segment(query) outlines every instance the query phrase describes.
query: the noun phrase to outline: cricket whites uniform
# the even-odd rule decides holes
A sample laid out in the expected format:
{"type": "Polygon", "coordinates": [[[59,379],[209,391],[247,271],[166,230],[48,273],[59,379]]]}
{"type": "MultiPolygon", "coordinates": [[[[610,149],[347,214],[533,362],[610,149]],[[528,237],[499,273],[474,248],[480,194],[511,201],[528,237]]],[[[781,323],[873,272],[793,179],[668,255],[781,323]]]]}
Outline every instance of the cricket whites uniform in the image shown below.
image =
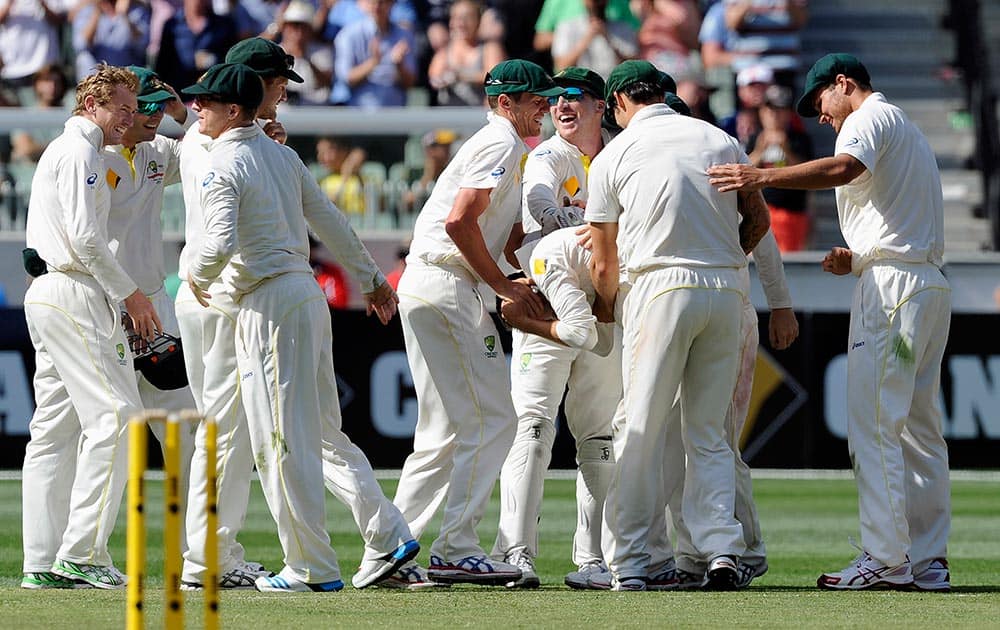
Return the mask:
{"type": "Polygon", "coordinates": [[[490,113],[488,124],[466,141],[443,172],[416,222],[410,252],[398,289],[405,344],[418,400],[418,415],[413,452],[404,463],[395,501],[418,538],[440,505],[445,503],[441,531],[431,548],[431,566],[484,554],[475,530],[485,511],[495,481],[514,438],[516,417],[511,400],[509,374],[498,332],[478,290],[480,280],[445,231],[445,223],[460,188],[492,189],[489,205],[478,220],[487,249],[498,260],[514,223],[520,219],[522,166],[528,149],[508,119],[490,113]]]}
{"type": "Polygon", "coordinates": [[[558,319],[557,333],[566,345],[514,329],[511,370],[512,396],[519,421],[516,436],[501,473],[501,506],[499,530],[494,552],[498,556],[522,548],[531,558],[537,556],[537,530],[544,478],[556,433],[555,419],[568,385],[565,404],[567,423],[577,443],[577,503],[578,519],[573,548],[573,561],[579,566],[601,562],[601,516],[608,484],[614,469],[611,435],[612,419],[621,397],[621,330],[613,323],[598,323],[592,312],[594,292],[589,270],[590,252],[577,244],[576,228],[563,228],[538,240],[522,266],[550,303],[558,319]]]}
{"type": "Polygon", "coordinates": [[[591,223],[619,222],[618,248],[631,284],[622,307],[624,335],[623,365],[625,429],[616,471],[608,492],[604,517],[611,536],[604,544],[605,557],[617,581],[646,578],[650,556],[646,544],[662,481],[662,461],[670,408],[680,387],[681,432],[688,459],[682,510],[695,547],[704,558],[744,555],[743,529],[735,517],[735,456],[724,423],[731,397],[719,397],[719,391],[734,391],[739,369],[741,315],[748,291],[747,259],[739,244],[737,197],[715,192],[704,175],[711,163],[748,162],[736,141],[707,123],[678,115],[665,104],[646,105],[634,115],[627,128],[598,155],[590,170],[590,196],[585,217],[591,223]]]}
{"type": "Polygon", "coordinates": [[[947,448],[942,435],[942,411],[940,403],[940,371],[950,323],[951,296],[948,282],[940,272],[943,249],[943,198],[935,156],[925,138],[899,108],[890,104],[876,91],[847,117],[837,137],[835,153],[852,155],[868,169],[851,183],[835,189],[841,228],[852,255],[852,271],[859,276],[852,304],[848,351],[848,440],[858,486],[862,546],[875,559],[892,568],[910,559],[914,576],[922,572],[934,559],[945,558],[950,524],[949,478],[947,448]]]}
{"type": "Polygon", "coordinates": [[[27,446],[23,469],[24,572],[50,572],[56,559],[82,564],[108,566],[113,563],[106,544],[113,528],[127,478],[127,421],[142,408],[118,305],[138,287],[115,258],[109,246],[107,226],[110,198],[101,151],[104,134],[99,126],[76,115],[66,122],[64,132],[44,151],[36,170],[26,229],[26,243],[47,262],[49,272],[33,280],[25,295],[25,314],[36,355],[35,390],[36,409],[30,424],[31,440],[27,446]]]}
{"type": "Polygon", "coordinates": [[[294,151],[267,138],[259,127],[253,125],[228,130],[209,145],[210,170],[200,177],[206,234],[188,272],[198,286],[209,286],[221,274],[223,287],[238,304],[236,348],[251,445],[266,500],[276,523],[286,562],[279,577],[309,584],[332,583],[340,580],[340,570],[325,527],[325,492],[318,479],[325,478],[327,487],[350,508],[366,541],[365,559],[387,554],[413,539],[402,516],[382,493],[367,458],[342,431],[332,356],[332,334],[329,310],[309,264],[307,222],[368,294],[385,280],[345,217],[329,201],[294,151]]]}

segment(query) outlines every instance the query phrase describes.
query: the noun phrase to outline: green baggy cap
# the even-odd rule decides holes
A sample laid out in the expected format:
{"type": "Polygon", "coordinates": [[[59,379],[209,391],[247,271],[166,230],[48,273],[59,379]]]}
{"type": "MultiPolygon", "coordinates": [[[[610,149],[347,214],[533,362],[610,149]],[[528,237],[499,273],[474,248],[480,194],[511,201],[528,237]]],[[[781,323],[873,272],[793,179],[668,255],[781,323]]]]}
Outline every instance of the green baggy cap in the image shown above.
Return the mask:
{"type": "Polygon", "coordinates": [[[253,69],[246,65],[237,63],[224,63],[213,66],[193,85],[183,89],[182,93],[189,96],[208,96],[224,103],[234,103],[252,109],[258,108],[263,99],[263,85],[260,77],[253,69]]]}
{"type": "Polygon", "coordinates": [[[294,62],[294,57],[287,54],[283,48],[274,42],[258,37],[254,37],[240,41],[229,49],[225,59],[225,63],[240,63],[248,66],[264,78],[275,76],[283,76],[296,83],[304,83],[303,78],[292,69],[294,62]]]}
{"type": "Polygon", "coordinates": [[[601,100],[605,100],[605,81],[599,74],[592,70],[586,68],[575,66],[570,66],[562,70],[553,76],[553,81],[559,86],[564,88],[569,87],[577,87],[585,91],[594,97],[601,100]]]}
{"type": "Polygon", "coordinates": [[[138,77],[139,81],[139,91],[137,97],[137,101],[141,103],[159,103],[172,100],[174,97],[170,92],[162,87],[163,82],[156,73],[149,69],[137,66],[129,66],[126,68],[138,77]]]}
{"type": "Polygon", "coordinates": [[[500,63],[493,67],[486,75],[484,81],[485,92],[489,96],[496,96],[502,94],[528,93],[545,97],[558,96],[564,93],[564,89],[556,85],[551,77],[547,75],[543,68],[532,62],[520,59],[512,59],[500,63]]]}
{"type": "Polygon", "coordinates": [[[609,102],[613,100],[613,94],[621,91],[626,87],[634,83],[646,83],[660,86],[666,92],[676,92],[676,84],[672,77],[658,69],[648,61],[638,60],[627,60],[616,67],[610,74],[606,83],[606,98],[609,102]]]}
{"type": "Polygon", "coordinates": [[[816,61],[806,75],[804,91],[797,104],[796,109],[799,114],[804,117],[817,117],[819,113],[814,106],[815,92],[833,83],[838,75],[842,74],[867,85],[871,83],[870,76],[863,64],[855,56],[845,53],[831,53],[816,61]]]}

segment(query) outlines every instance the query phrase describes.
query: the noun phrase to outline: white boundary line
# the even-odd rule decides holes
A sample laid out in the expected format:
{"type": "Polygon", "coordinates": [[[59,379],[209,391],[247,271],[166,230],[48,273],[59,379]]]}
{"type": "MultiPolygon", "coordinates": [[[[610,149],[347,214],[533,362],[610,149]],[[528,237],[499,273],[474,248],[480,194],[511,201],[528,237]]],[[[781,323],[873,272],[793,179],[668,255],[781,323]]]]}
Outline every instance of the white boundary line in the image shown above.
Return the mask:
{"type": "MultiPolygon", "coordinates": [[[[759,469],[751,471],[753,479],[798,480],[853,480],[853,472],[849,470],[815,469],[759,469]]],[[[951,470],[950,475],[951,481],[1000,482],[1000,470],[951,470]]],[[[576,479],[577,470],[548,470],[545,479],[564,480],[576,479]]],[[[400,469],[380,469],[375,471],[376,478],[386,480],[399,479],[400,469]]],[[[0,470],[0,481],[21,481],[21,470],[0,470]]],[[[163,471],[147,471],[145,479],[155,481],[164,480],[163,471]]]]}

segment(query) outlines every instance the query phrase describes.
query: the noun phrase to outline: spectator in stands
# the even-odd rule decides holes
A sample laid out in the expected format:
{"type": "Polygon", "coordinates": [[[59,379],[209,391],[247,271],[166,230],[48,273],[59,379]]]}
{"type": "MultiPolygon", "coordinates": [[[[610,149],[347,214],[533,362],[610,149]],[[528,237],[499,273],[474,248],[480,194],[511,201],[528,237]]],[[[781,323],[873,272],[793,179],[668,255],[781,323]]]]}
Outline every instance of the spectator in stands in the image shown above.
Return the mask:
{"type": "Polygon", "coordinates": [[[215,14],[211,6],[211,0],[184,0],[183,5],[164,25],[159,52],[156,59],[154,71],[169,85],[191,86],[209,67],[223,61],[228,50],[238,40],[235,23],[231,16],[220,16],[215,14]]]}
{"type": "MultiPolygon", "coordinates": [[[[325,21],[318,32],[322,33],[322,38],[326,41],[334,41],[336,37],[345,26],[368,17],[368,13],[364,9],[362,5],[364,0],[318,0],[320,8],[316,15],[325,15],[325,21]]],[[[390,22],[412,33],[416,28],[418,20],[416,10],[411,0],[396,0],[393,4],[389,14],[390,22]]],[[[443,16],[447,17],[449,3],[445,3],[443,16]]]]}
{"type": "Polygon", "coordinates": [[[350,295],[349,282],[345,271],[337,264],[329,251],[325,246],[310,235],[309,237],[310,253],[309,259],[314,275],[322,290],[330,307],[336,309],[347,309],[350,301],[350,295]]]}
{"type": "Polygon", "coordinates": [[[91,74],[100,62],[118,66],[145,66],[149,38],[150,8],[146,3],[135,0],[81,0],[72,22],[72,42],[76,57],[76,74],[81,77],[91,74]]]}
{"type": "MultiPolygon", "coordinates": [[[[549,51],[552,47],[555,31],[560,22],[581,16],[586,16],[588,12],[583,0],[544,0],[541,11],[535,24],[535,33],[533,43],[536,51],[549,51]]],[[[640,22],[632,12],[629,5],[629,0],[608,0],[604,16],[608,21],[626,21],[636,31],[640,26],[640,22]]]]}
{"type": "MultiPolygon", "coordinates": [[[[33,76],[34,107],[41,109],[60,109],[64,107],[64,100],[68,89],[66,77],[60,66],[50,63],[41,69],[33,76]]],[[[45,128],[36,130],[16,129],[11,131],[11,160],[24,163],[36,163],[49,142],[62,132],[57,128],[45,128]]]]}
{"type": "MultiPolygon", "coordinates": [[[[766,91],[759,114],[762,129],[751,137],[747,145],[747,150],[751,164],[761,168],[792,166],[812,159],[812,144],[809,135],[796,128],[792,89],[781,85],[771,85],[766,91]]],[[[782,252],[798,251],[805,248],[809,230],[809,218],[807,212],[807,190],[764,188],[763,193],[769,207],[771,219],[771,229],[782,252]]]]}
{"type": "Polygon", "coordinates": [[[390,15],[394,0],[359,0],[359,5],[366,13],[366,18],[346,25],[335,38],[335,89],[330,99],[335,103],[372,108],[387,106],[404,106],[406,102],[406,90],[414,85],[417,76],[416,51],[412,33],[391,22],[390,15]]]}
{"type": "MultiPolygon", "coordinates": [[[[44,66],[58,62],[60,51],[59,32],[72,0],[0,0],[0,58],[2,62],[0,77],[4,87],[29,95],[33,75],[44,66]]],[[[27,100],[19,95],[21,101],[27,100]]]]}
{"type": "Polygon", "coordinates": [[[542,53],[534,49],[534,27],[543,6],[536,0],[486,0],[480,27],[480,36],[484,41],[499,41],[508,58],[518,58],[531,60],[545,67],[552,66],[547,47],[542,53]]]}
{"type": "Polygon", "coordinates": [[[239,40],[251,37],[259,37],[270,40],[276,40],[281,32],[283,10],[288,4],[288,0],[228,0],[223,0],[219,2],[213,2],[214,7],[231,2],[231,6],[228,11],[223,12],[217,8],[217,13],[231,15],[236,25],[239,40]]]}
{"type": "Polygon", "coordinates": [[[707,82],[699,63],[689,60],[687,68],[676,74],[672,74],[676,82],[676,95],[687,104],[693,117],[703,120],[718,127],[718,122],[709,105],[709,99],[712,93],[716,88],[707,82]]]}
{"type": "Polygon", "coordinates": [[[764,64],[759,64],[742,69],[736,76],[737,92],[737,104],[735,112],[721,121],[720,126],[728,133],[739,140],[742,147],[746,148],[750,138],[761,131],[759,109],[763,104],[765,93],[768,87],[773,84],[774,75],[770,67],[764,64]]]}
{"type": "Polygon", "coordinates": [[[505,59],[504,51],[497,41],[480,41],[479,30],[482,7],[476,0],[457,0],[451,5],[449,27],[449,40],[445,47],[437,51],[430,64],[428,74],[429,83],[437,92],[437,105],[458,105],[483,107],[485,103],[483,84],[485,72],[505,59]]]}
{"type": "Polygon", "coordinates": [[[701,24],[701,13],[695,0],[637,0],[639,11],[637,16],[642,24],[638,32],[638,40],[640,48],[640,57],[651,62],[661,70],[675,77],[689,67],[691,53],[698,49],[698,35],[701,24]]]}
{"type": "Polygon", "coordinates": [[[287,87],[288,103],[294,105],[324,105],[328,103],[333,74],[333,51],[330,45],[317,42],[313,21],[315,12],[312,6],[304,0],[292,0],[285,9],[282,16],[281,37],[280,42],[286,53],[294,57],[293,70],[303,78],[303,83],[290,83],[287,87]]]}
{"type": "Polygon", "coordinates": [[[361,166],[368,157],[363,149],[351,146],[341,140],[331,137],[322,137],[317,140],[316,149],[317,162],[324,168],[327,174],[319,178],[320,186],[326,194],[346,215],[362,215],[365,210],[365,199],[363,185],[358,174],[361,166]]]}
{"type": "Polygon", "coordinates": [[[149,41],[147,49],[147,57],[150,59],[155,59],[159,51],[164,25],[183,5],[183,0],[149,0],[151,12],[149,31],[149,41]]]}
{"type": "Polygon", "coordinates": [[[636,31],[630,23],[624,20],[609,19],[605,17],[608,0],[584,0],[585,14],[560,21],[554,31],[551,48],[555,71],[572,66],[582,66],[593,70],[602,76],[608,76],[613,69],[624,60],[636,57],[639,51],[636,31]]]}
{"type": "Polygon", "coordinates": [[[434,185],[451,158],[451,147],[458,137],[456,133],[449,129],[438,129],[426,133],[421,140],[424,153],[424,162],[421,174],[412,183],[403,197],[403,209],[407,212],[415,212],[420,210],[432,191],[434,185]]]}
{"type": "Polygon", "coordinates": [[[785,85],[793,86],[799,63],[798,57],[801,47],[799,31],[803,28],[808,18],[807,0],[721,0],[707,11],[700,34],[702,59],[706,68],[719,67],[730,67],[735,72],[759,63],[765,63],[778,73],[777,81],[785,85]]]}

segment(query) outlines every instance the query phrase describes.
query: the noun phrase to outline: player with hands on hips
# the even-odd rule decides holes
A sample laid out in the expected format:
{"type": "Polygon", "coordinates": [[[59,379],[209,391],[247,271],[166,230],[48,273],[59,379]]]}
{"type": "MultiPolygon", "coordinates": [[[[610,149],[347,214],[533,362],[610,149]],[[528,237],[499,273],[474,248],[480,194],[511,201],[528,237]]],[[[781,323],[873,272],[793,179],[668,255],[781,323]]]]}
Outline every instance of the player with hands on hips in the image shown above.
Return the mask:
{"type": "Polygon", "coordinates": [[[944,591],[951,587],[946,555],[950,520],[948,453],[942,430],[940,370],[950,324],[951,300],[949,284],[940,271],[944,247],[943,204],[939,170],[930,144],[904,112],[873,89],[868,71],[856,57],[836,52],[817,60],[806,76],[805,89],[797,105],[798,114],[830,124],[837,133],[835,155],[784,168],[764,169],[724,163],[708,169],[710,182],[721,191],[772,188],[815,189],[835,187],[839,219],[847,248],[834,247],[821,263],[824,270],[837,275],[857,275],[848,342],[848,443],[858,484],[861,531],[861,553],[844,570],[820,575],[819,588],[849,590],[881,587],[944,591]]]}

